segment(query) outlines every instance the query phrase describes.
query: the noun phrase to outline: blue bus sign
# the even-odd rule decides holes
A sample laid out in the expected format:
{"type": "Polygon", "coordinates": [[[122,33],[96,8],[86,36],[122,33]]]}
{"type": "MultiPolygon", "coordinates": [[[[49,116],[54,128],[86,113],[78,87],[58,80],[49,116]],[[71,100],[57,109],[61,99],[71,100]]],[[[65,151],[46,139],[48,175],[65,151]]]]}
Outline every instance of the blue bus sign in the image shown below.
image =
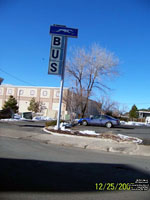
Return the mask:
{"type": "Polygon", "coordinates": [[[49,63],[48,74],[55,75],[61,75],[62,73],[63,66],[63,62],[65,55],[64,55],[66,39],[64,36],[58,35],[52,35],[51,45],[51,49],[49,63]]]}
{"type": "Polygon", "coordinates": [[[77,38],[78,36],[78,29],[70,28],[63,26],[50,26],[50,34],[63,35],[61,36],[73,37],[77,38]]]}

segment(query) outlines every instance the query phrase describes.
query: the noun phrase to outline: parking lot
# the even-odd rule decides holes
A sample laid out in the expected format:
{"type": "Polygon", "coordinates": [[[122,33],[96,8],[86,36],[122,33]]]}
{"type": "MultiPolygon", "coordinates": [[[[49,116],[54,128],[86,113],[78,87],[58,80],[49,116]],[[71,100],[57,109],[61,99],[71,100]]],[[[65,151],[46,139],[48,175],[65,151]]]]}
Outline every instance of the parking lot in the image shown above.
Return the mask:
{"type": "Polygon", "coordinates": [[[74,127],[73,126],[73,130],[91,130],[97,132],[95,133],[100,133],[111,132],[115,134],[121,134],[129,136],[137,137],[143,140],[143,144],[148,145],[150,145],[150,127],[144,126],[133,126],[121,125],[117,127],[111,128],[102,127],[98,126],[87,126],[79,125],[74,127]]]}
{"type": "MultiPolygon", "coordinates": [[[[97,133],[101,133],[110,132],[116,134],[121,134],[129,136],[137,137],[143,140],[143,144],[148,145],[150,145],[150,127],[142,126],[132,126],[122,125],[118,127],[113,128],[109,128],[97,126],[88,126],[78,125],[74,127],[71,128],[74,130],[91,130],[96,132],[97,133]]],[[[15,130],[19,130],[21,134],[22,131],[34,132],[39,133],[46,133],[42,130],[45,125],[45,121],[24,121],[6,122],[2,122],[1,120],[0,125],[0,131],[4,130],[8,128],[9,129],[13,128],[15,130]]]]}

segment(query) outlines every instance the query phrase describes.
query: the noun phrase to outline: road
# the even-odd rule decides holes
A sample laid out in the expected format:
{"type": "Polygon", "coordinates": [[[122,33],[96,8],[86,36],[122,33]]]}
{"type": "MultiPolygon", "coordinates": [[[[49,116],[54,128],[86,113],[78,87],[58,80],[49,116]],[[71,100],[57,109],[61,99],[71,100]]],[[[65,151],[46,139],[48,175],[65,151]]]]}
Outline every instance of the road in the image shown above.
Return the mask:
{"type": "MultiPolygon", "coordinates": [[[[10,200],[14,199],[23,200],[34,199],[38,200],[53,199],[55,200],[60,199],[74,200],[75,199],[99,199],[104,200],[117,199],[122,200],[126,199],[139,200],[148,200],[150,195],[150,191],[107,191],[107,187],[102,191],[96,191],[95,184],[98,183],[128,183],[135,182],[136,179],[148,179],[150,182],[150,161],[149,157],[133,156],[121,155],[110,153],[102,153],[90,150],[77,148],[68,148],[60,146],[27,140],[19,139],[15,139],[4,137],[0,137],[0,191],[1,189],[0,198],[2,200],[10,200]]],[[[41,125],[37,125],[40,127],[34,126],[22,126],[27,130],[41,131],[41,125]]],[[[11,125],[13,131],[17,131],[21,134],[22,128],[17,125],[11,125]]],[[[1,127],[7,131],[7,126],[0,124],[1,127]]]]}

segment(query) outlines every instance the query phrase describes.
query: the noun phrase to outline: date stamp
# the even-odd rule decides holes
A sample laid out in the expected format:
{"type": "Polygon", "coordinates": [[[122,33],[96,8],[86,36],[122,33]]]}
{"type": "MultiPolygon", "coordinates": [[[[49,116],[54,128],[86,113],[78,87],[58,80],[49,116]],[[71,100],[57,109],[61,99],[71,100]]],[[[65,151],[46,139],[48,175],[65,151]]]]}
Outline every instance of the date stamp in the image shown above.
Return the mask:
{"type": "Polygon", "coordinates": [[[95,186],[96,186],[96,190],[98,191],[102,191],[106,190],[109,191],[124,190],[130,190],[130,184],[133,184],[131,183],[96,183],[95,186]]]}
{"type": "Polygon", "coordinates": [[[105,191],[103,190],[112,191],[126,191],[126,190],[130,191],[128,190],[133,191],[147,191],[149,189],[149,185],[148,180],[142,179],[135,179],[137,180],[133,183],[111,183],[113,182],[108,183],[104,183],[100,182],[101,183],[96,183],[95,186],[96,191],[105,191]]]}

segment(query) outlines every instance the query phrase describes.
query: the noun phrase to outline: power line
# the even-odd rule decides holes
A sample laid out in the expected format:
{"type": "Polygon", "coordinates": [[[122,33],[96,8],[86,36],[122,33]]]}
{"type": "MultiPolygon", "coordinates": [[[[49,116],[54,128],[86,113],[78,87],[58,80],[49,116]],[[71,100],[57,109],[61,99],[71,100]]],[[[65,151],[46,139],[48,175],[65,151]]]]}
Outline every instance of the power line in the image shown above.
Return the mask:
{"type": "Polygon", "coordinates": [[[37,86],[35,85],[34,85],[29,82],[23,80],[7,72],[0,68],[0,71],[4,73],[17,80],[26,84],[28,84],[32,86],[37,86]]]}

